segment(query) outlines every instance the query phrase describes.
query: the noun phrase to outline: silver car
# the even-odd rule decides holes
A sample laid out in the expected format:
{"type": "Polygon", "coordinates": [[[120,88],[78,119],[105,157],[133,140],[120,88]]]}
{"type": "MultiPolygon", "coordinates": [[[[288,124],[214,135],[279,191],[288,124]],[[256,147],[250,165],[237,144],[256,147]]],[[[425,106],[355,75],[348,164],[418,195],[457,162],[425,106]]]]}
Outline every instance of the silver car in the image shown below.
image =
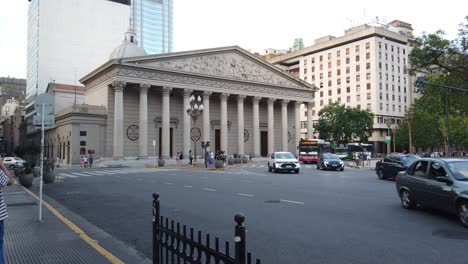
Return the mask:
{"type": "Polygon", "coordinates": [[[274,171],[272,172],[287,171],[292,171],[298,174],[300,170],[300,166],[299,162],[293,154],[289,152],[274,152],[270,157],[268,163],[268,168],[269,172],[274,171]]]}
{"type": "Polygon", "coordinates": [[[24,167],[24,163],[26,163],[26,161],[20,158],[16,157],[7,157],[3,158],[3,163],[6,168],[13,169],[21,167],[24,167]]]}

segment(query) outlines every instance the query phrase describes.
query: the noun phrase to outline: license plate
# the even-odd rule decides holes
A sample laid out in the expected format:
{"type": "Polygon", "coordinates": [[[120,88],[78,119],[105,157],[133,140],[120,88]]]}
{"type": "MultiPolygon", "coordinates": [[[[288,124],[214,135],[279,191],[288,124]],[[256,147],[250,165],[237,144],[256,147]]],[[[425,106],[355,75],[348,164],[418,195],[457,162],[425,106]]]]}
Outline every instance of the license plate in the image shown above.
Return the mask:
{"type": "Polygon", "coordinates": [[[288,165],[285,167],[289,168],[293,166],[292,165],[288,165]]]}

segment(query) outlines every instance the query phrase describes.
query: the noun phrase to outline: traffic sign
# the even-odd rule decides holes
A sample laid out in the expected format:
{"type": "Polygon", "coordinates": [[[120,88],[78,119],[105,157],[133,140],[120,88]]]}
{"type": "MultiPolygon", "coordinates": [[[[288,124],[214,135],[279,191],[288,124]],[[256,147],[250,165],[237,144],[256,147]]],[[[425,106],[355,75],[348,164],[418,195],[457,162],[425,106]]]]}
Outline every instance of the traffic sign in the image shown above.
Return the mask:
{"type": "Polygon", "coordinates": [[[46,93],[39,95],[35,98],[34,106],[37,113],[47,115],[45,116],[49,115],[54,114],[54,96],[50,94],[46,93]],[[44,105],[44,113],[42,113],[42,105],[44,105]]]}
{"type": "Polygon", "coordinates": [[[385,140],[386,144],[390,144],[391,142],[391,136],[386,136],[385,140]]]}
{"type": "MultiPolygon", "coordinates": [[[[47,127],[53,126],[55,123],[55,116],[53,115],[48,115],[44,116],[44,126],[47,127]]],[[[42,123],[42,116],[40,115],[37,115],[33,116],[33,125],[36,126],[41,127],[42,123]]]]}

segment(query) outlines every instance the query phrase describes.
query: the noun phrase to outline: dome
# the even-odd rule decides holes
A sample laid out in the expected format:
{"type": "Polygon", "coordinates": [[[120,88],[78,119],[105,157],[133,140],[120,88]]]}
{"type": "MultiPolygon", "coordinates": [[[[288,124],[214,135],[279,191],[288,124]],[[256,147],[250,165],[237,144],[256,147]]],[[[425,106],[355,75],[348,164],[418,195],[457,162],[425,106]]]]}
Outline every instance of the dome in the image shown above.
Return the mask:
{"type": "Polygon", "coordinates": [[[127,58],[130,57],[142,56],[147,55],[144,49],[136,44],[136,35],[132,28],[128,28],[130,29],[125,33],[125,37],[123,43],[116,47],[112,52],[109,57],[109,59],[127,58]]]}

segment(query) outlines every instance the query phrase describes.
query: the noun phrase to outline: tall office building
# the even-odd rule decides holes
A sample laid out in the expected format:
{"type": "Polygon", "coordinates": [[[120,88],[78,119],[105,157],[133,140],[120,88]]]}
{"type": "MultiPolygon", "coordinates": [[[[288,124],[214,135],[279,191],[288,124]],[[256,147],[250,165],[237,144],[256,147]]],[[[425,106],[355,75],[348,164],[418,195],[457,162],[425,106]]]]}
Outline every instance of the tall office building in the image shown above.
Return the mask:
{"type": "Polygon", "coordinates": [[[129,28],[130,6],[129,0],[29,0],[28,23],[27,68],[27,83],[26,96],[29,102],[38,94],[44,93],[49,82],[53,82],[73,85],[78,82],[79,78],[90,72],[107,60],[110,53],[117,43],[121,42],[123,33],[129,28]]]}
{"type": "Polygon", "coordinates": [[[344,36],[339,37],[327,36],[316,40],[312,46],[280,56],[274,57],[269,61],[307,81],[315,85],[320,89],[315,94],[315,99],[307,107],[303,107],[301,113],[301,125],[304,129],[303,137],[313,137],[306,134],[307,121],[307,114],[311,114],[314,122],[318,121],[318,113],[324,106],[336,102],[347,106],[368,109],[375,115],[373,136],[368,140],[374,143],[376,152],[385,153],[385,139],[388,129],[385,119],[391,120],[393,129],[404,118],[412,100],[412,93],[410,76],[405,71],[409,64],[408,56],[410,49],[408,43],[412,31],[411,24],[396,20],[386,25],[363,25],[347,30],[344,36]]]}
{"type": "Polygon", "coordinates": [[[132,0],[132,13],[135,31],[137,35],[137,41],[140,46],[144,48],[147,54],[156,54],[172,52],[173,50],[173,0],[132,0]]]}

